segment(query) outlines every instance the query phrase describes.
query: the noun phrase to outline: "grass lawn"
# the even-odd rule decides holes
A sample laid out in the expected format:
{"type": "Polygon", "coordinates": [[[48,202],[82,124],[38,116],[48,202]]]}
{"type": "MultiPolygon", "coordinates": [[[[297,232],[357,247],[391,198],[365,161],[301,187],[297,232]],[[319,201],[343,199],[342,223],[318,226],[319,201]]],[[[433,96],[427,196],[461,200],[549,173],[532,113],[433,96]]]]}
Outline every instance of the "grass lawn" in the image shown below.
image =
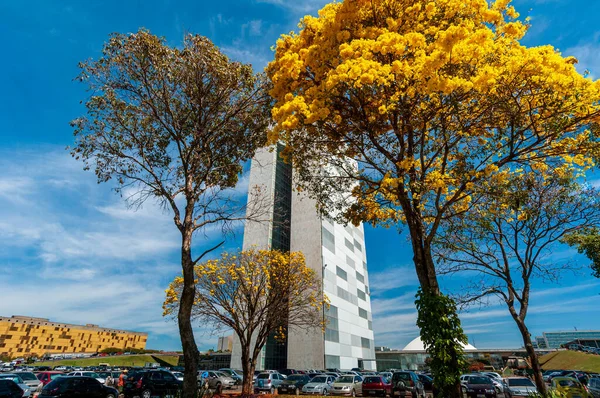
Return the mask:
{"type": "Polygon", "coordinates": [[[97,366],[101,363],[107,363],[112,366],[143,366],[147,363],[162,362],[167,366],[176,366],[178,361],[179,357],[175,355],[154,355],[144,354],[142,355],[126,355],[116,356],[98,357],[79,359],[68,359],[40,362],[36,362],[33,366],[50,366],[54,367],[63,365],[68,366],[79,366],[83,367],[88,366],[97,366]]]}
{"type": "Polygon", "coordinates": [[[559,351],[551,353],[545,355],[540,358],[540,362],[544,370],[545,369],[577,370],[600,373],[600,355],[596,355],[575,351],[559,351]]]}

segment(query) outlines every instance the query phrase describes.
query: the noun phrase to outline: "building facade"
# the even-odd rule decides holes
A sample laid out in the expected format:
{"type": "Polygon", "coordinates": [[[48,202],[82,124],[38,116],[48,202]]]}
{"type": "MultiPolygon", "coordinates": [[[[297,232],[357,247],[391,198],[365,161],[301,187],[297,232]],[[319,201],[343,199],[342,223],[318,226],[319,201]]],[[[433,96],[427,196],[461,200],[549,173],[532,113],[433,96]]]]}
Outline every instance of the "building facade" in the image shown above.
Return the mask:
{"type": "Polygon", "coordinates": [[[564,344],[575,341],[582,341],[595,342],[589,345],[595,347],[596,341],[600,341],[600,331],[580,331],[574,330],[572,331],[545,332],[539,337],[535,337],[539,348],[558,349],[564,344]]]}
{"type": "MultiPolygon", "coordinates": [[[[280,342],[270,337],[257,362],[258,369],[321,369],[330,368],[349,369],[357,367],[375,369],[374,339],[363,226],[343,226],[319,215],[316,210],[315,202],[304,195],[293,192],[293,178],[291,166],[283,162],[279,155],[283,147],[259,150],[252,161],[249,187],[258,186],[269,195],[272,216],[271,223],[247,223],[244,232],[243,248],[276,249],[284,251],[302,251],[308,266],[323,277],[323,289],[331,304],[324,314],[328,321],[325,333],[319,328],[307,331],[290,328],[285,342],[280,342]]],[[[234,339],[231,367],[242,368],[238,340],[234,339]]]]}
{"type": "Polygon", "coordinates": [[[115,329],[105,328],[90,324],[86,325],[77,325],[54,322],[44,318],[36,318],[20,316],[0,317],[0,354],[8,356],[12,358],[17,357],[33,356],[42,357],[46,355],[64,353],[95,353],[107,348],[117,348],[125,350],[132,348],[145,349],[147,340],[147,333],[135,332],[115,329]]]}
{"type": "Polygon", "coordinates": [[[231,352],[233,344],[233,335],[230,335],[226,336],[222,336],[218,338],[217,351],[222,352],[231,352]]]}

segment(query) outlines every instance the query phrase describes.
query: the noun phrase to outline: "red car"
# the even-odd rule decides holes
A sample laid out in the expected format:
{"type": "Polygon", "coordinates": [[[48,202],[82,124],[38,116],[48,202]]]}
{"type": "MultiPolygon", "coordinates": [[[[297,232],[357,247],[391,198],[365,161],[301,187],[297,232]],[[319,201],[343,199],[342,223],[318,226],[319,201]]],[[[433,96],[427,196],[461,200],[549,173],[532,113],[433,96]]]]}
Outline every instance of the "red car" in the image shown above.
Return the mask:
{"type": "Polygon", "coordinates": [[[64,373],[63,372],[55,371],[43,371],[45,372],[40,372],[36,374],[36,376],[43,384],[45,386],[53,380],[64,375],[64,373]]]}
{"type": "Polygon", "coordinates": [[[382,376],[366,376],[363,381],[362,386],[362,396],[379,395],[384,396],[388,395],[392,396],[392,385],[389,380],[382,376]]]}

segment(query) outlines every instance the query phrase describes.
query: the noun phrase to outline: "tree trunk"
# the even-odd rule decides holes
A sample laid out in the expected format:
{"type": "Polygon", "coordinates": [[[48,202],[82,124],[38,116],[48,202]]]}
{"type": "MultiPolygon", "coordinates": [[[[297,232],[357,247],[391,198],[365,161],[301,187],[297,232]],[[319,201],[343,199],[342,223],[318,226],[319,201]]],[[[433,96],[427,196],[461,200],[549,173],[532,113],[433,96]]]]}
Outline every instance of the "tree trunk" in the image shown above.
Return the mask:
{"type": "MultiPolygon", "coordinates": [[[[413,214],[414,217],[407,217],[407,224],[409,228],[413,250],[413,261],[420,285],[423,291],[431,295],[440,296],[441,294],[438,283],[431,248],[426,241],[423,226],[413,214]]],[[[453,386],[449,391],[442,391],[446,398],[461,398],[461,389],[459,376],[457,376],[453,386]]],[[[458,359],[455,355],[451,355],[450,360],[445,360],[445,362],[451,362],[454,369],[460,369],[460,364],[458,359]]],[[[420,318],[426,319],[433,315],[421,309],[420,318]]],[[[456,347],[456,351],[461,352],[463,347],[456,347]]],[[[439,375],[434,374],[434,379],[439,375]]],[[[455,345],[460,345],[456,341],[455,345]]]]}
{"type": "Polygon", "coordinates": [[[543,378],[541,367],[539,363],[539,360],[535,351],[531,340],[531,336],[525,323],[520,317],[516,316],[516,312],[513,317],[518,326],[519,330],[521,333],[525,348],[530,360],[531,366],[533,373],[535,383],[539,393],[545,397],[547,393],[547,388],[543,378]]]}
{"type": "Polygon", "coordinates": [[[178,323],[184,358],[185,365],[182,398],[195,398],[197,394],[197,375],[199,360],[199,354],[197,346],[195,342],[191,320],[192,309],[195,297],[194,268],[191,253],[191,231],[184,231],[182,234],[182,253],[183,287],[182,293],[180,299],[178,315],[178,323]]]}
{"type": "Polygon", "coordinates": [[[250,359],[249,349],[249,345],[248,347],[242,347],[242,352],[241,359],[242,357],[243,382],[241,395],[244,397],[252,395],[254,391],[253,382],[253,377],[256,365],[256,359],[250,359]]]}

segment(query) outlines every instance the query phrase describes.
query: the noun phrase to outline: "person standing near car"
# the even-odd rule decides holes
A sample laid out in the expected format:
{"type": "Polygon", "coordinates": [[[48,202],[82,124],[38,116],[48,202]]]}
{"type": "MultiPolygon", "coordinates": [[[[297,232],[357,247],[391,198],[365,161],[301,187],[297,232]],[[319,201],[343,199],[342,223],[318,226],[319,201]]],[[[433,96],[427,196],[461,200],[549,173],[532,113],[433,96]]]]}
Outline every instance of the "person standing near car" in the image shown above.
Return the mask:
{"type": "Polygon", "coordinates": [[[111,374],[112,373],[108,373],[107,377],[105,379],[105,385],[109,387],[114,387],[114,380],[111,374]]]}
{"type": "Polygon", "coordinates": [[[126,368],[121,374],[119,377],[118,384],[118,389],[121,394],[123,391],[124,386],[128,371],[126,368]]]}

